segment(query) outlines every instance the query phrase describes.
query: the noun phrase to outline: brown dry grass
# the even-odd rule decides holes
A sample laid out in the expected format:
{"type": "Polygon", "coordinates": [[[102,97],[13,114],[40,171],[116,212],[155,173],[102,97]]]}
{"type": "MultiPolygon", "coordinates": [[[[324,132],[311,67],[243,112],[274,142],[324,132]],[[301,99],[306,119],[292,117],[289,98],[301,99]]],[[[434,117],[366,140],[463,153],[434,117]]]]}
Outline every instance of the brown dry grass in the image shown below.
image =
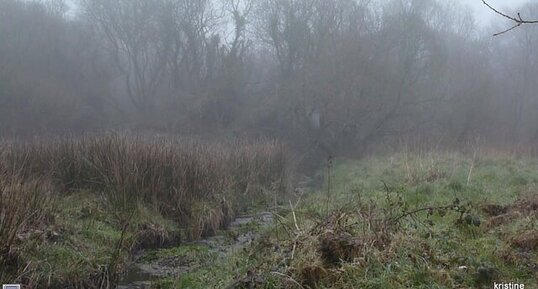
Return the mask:
{"type": "Polygon", "coordinates": [[[532,192],[528,192],[521,195],[514,204],[507,206],[502,206],[494,204],[487,204],[482,206],[482,210],[490,217],[487,223],[488,227],[490,228],[502,225],[514,220],[517,219],[534,214],[538,213],[538,194],[532,192]]]}
{"type": "Polygon", "coordinates": [[[0,277],[12,268],[16,271],[22,262],[20,256],[20,247],[24,245],[25,239],[39,228],[44,226],[53,221],[53,208],[52,186],[48,182],[37,179],[33,179],[22,182],[20,178],[13,176],[8,179],[4,176],[0,176],[0,269],[0,277]]]}
{"type": "MultiPolygon", "coordinates": [[[[12,270],[7,276],[19,276],[24,265],[19,258],[18,250],[23,250],[26,232],[45,231],[50,224],[61,198],[81,192],[95,194],[95,201],[101,200],[108,213],[112,213],[111,220],[121,231],[122,237],[117,249],[118,260],[120,251],[130,247],[156,243],[163,244],[178,240],[179,236],[159,228],[134,226],[133,217],[142,204],[161,214],[165,219],[172,220],[187,232],[187,237],[195,239],[214,233],[228,224],[237,210],[242,210],[264,197],[268,203],[278,199],[272,194],[283,194],[287,189],[287,164],[283,146],[275,141],[234,141],[214,143],[168,137],[144,137],[110,133],[106,135],[36,139],[26,141],[0,140],[0,267],[12,270]],[[132,246],[123,242],[124,230],[139,230],[138,238],[132,246]]],[[[114,259],[109,268],[110,277],[118,269],[114,259]]],[[[0,272],[0,280],[5,272],[0,272]]]]}
{"type": "Polygon", "coordinates": [[[527,250],[538,250],[538,232],[536,231],[526,231],[516,236],[511,240],[511,244],[515,247],[527,250]]]}
{"type": "Polygon", "coordinates": [[[45,178],[53,184],[56,189],[64,193],[71,193],[80,190],[86,190],[101,194],[114,209],[119,212],[131,211],[139,201],[150,204],[165,216],[176,220],[182,225],[190,225],[194,222],[198,224],[193,235],[197,237],[226,223],[234,211],[239,205],[262,195],[262,188],[278,189],[282,193],[286,188],[285,179],[286,161],[282,147],[279,143],[271,141],[247,142],[236,141],[223,144],[214,144],[197,141],[168,138],[153,139],[112,134],[101,136],[89,136],[77,138],[64,138],[28,141],[23,143],[5,142],[0,145],[0,165],[3,169],[2,179],[13,180],[7,175],[16,173],[21,182],[25,183],[35,177],[45,178]],[[201,201],[204,208],[199,209],[201,201]]]}

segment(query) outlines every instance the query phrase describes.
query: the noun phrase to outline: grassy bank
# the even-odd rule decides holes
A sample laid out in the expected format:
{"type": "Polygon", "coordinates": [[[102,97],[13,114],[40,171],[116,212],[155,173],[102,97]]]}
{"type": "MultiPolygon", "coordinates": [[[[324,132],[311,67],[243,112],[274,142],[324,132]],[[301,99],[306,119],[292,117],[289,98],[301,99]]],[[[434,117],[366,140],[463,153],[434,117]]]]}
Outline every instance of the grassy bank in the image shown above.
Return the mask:
{"type": "Polygon", "coordinates": [[[287,164],[282,146],[275,142],[234,142],[217,144],[167,138],[148,138],[111,134],[99,136],[34,140],[25,142],[3,141],[0,145],[0,282],[20,282],[31,288],[105,288],[113,286],[129,253],[139,248],[159,247],[209,235],[226,226],[237,212],[246,210],[261,203],[273,205],[286,190],[287,164]]]}
{"type": "Polygon", "coordinates": [[[215,264],[181,278],[167,288],[224,288],[221,284],[234,284],[233,288],[469,288],[492,288],[494,282],[524,283],[527,288],[538,288],[538,160],[513,157],[499,154],[478,154],[471,156],[453,153],[411,154],[401,153],[368,158],[358,161],[336,161],[330,170],[333,184],[329,192],[326,188],[308,193],[288,207],[288,212],[253,246],[221,264],[215,264]],[[235,272],[236,279],[229,280],[235,272]]]}

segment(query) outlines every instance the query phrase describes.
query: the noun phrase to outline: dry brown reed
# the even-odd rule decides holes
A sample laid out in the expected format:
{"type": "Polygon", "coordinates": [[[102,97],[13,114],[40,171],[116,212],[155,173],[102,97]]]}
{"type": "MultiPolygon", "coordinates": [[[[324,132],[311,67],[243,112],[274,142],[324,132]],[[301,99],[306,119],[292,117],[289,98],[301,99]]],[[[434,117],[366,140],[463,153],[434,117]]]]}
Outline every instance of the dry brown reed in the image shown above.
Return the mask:
{"type": "MultiPolygon", "coordinates": [[[[141,202],[153,207],[167,217],[190,229],[191,237],[196,238],[212,233],[229,222],[235,211],[263,195],[264,189],[270,189],[274,193],[282,193],[286,188],[286,158],[282,145],[275,141],[232,141],[217,143],[167,137],[146,137],[111,133],[106,135],[39,139],[21,142],[13,141],[0,141],[0,189],[6,202],[11,198],[22,198],[24,213],[32,209],[26,199],[40,195],[50,187],[60,194],[69,194],[79,191],[90,191],[100,195],[118,216],[125,216],[141,202]],[[42,186],[42,182],[36,183],[36,179],[48,182],[48,187],[42,186]]],[[[13,235],[14,225],[6,218],[6,234],[2,230],[2,237],[13,235]]],[[[3,215],[15,214],[14,208],[2,208],[3,215]]],[[[14,206],[18,202],[10,202],[14,206]]]]}
{"type": "MultiPolygon", "coordinates": [[[[25,233],[42,226],[51,221],[53,209],[52,202],[52,186],[46,181],[35,179],[24,181],[14,175],[7,179],[3,176],[0,177],[0,268],[9,268],[17,267],[20,261],[18,248],[24,240],[21,238],[25,233]]],[[[0,277],[4,272],[0,271],[0,277]]]]}

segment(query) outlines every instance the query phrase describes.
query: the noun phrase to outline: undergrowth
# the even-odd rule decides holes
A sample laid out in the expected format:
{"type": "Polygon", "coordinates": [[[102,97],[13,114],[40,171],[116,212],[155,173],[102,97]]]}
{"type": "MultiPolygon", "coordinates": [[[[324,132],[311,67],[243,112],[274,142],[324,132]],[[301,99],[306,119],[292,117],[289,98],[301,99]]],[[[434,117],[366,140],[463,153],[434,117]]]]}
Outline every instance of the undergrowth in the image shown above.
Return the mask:
{"type": "Polygon", "coordinates": [[[288,165],[283,145],[273,141],[232,141],[218,144],[170,137],[140,137],[110,133],[105,135],[38,139],[27,141],[3,140],[0,145],[0,283],[22,282],[27,288],[113,288],[130,253],[142,248],[163,247],[213,234],[227,225],[238,211],[243,211],[258,204],[273,205],[287,190],[288,165]]]}
{"type": "MultiPolygon", "coordinates": [[[[240,256],[250,261],[225,270],[239,272],[229,288],[458,288],[492,288],[495,282],[525,283],[525,288],[536,288],[538,277],[538,176],[538,161],[534,159],[521,159],[500,155],[475,154],[472,159],[463,154],[449,153],[415,154],[402,153],[385,156],[370,157],[359,161],[337,161],[330,171],[332,187],[328,199],[327,188],[305,194],[288,206],[288,212],[277,218],[275,226],[240,256]]],[[[169,288],[203,288],[203,282],[193,284],[169,288]]],[[[208,269],[216,272],[230,265],[220,264],[208,269]]],[[[222,288],[216,281],[204,288],[222,288]]]]}

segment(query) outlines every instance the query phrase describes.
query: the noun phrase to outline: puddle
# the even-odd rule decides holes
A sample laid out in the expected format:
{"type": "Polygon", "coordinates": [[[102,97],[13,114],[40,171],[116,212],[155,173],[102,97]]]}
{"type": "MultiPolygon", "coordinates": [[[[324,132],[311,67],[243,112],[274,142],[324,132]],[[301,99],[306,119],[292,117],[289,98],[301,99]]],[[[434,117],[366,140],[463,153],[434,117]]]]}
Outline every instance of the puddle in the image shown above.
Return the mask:
{"type": "Polygon", "coordinates": [[[143,280],[150,280],[150,279],[155,276],[151,273],[142,269],[137,266],[132,266],[129,271],[128,270],[123,278],[127,284],[130,283],[143,280]]]}
{"type": "MultiPolygon", "coordinates": [[[[201,240],[195,243],[187,244],[182,246],[202,245],[209,247],[209,253],[216,253],[221,258],[225,258],[230,254],[246,247],[259,236],[259,228],[268,227],[273,221],[273,214],[269,212],[264,212],[255,215],[238,217],[230,224],[229,228],[218,235],[201,240]]],[[[144,251],[134,257],[135,261],[128,266],[127,270],[119,282],[117,289],[150,289],[153,280],[159,279],[165,277],[179,277],[183,274],[199,268],[199,265],[193,265],[191,261],[181,256],[172,256],[158,259],[154,261],[147,263],[139,261],[144,257],[144,251]]]]}

